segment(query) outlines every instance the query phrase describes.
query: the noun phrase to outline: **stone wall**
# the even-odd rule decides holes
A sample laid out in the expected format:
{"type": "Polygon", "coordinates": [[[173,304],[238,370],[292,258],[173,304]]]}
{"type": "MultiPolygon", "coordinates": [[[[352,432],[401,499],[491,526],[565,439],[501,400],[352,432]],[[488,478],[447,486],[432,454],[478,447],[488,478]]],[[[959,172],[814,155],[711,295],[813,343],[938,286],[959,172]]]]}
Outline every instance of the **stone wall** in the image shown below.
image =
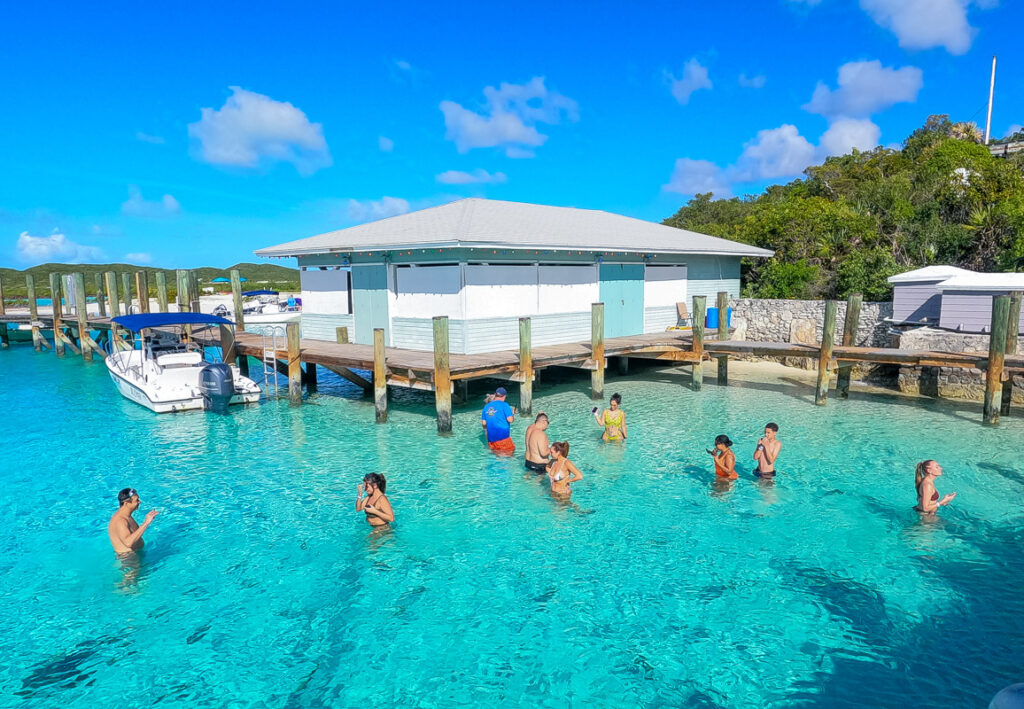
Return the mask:
{"type": "MultiPolygon", "coordinates": [[[[790,342],[794,321],[807,320],[813,321],[814,333],[813,343],[821,342],[825,305],[824,301],[761,299],[742,298],[729,300],[733,311],[733,327],[741,330],[745,340],[771,342],[790,342]]],[[[889,323],[884,320],[892,316],[892,302],[865,302],[862,307],[855,346],[887,347],[892,345],[889,323]]],[[[840,301],[838,311],[835,336],[837,345],[841,341],[846,314],[846,301],[840,301]]]]}
{"type": "MultiPolygon", "coordinates": [[[[962,399],[982,400],[984,396],[985,376],[983,370],[939,367],[901,367],[898,378],[898,386],[902,392],[962,399]]],[[[929,328],[918,328],[901,333],[898,345],[900,349],[961,353],[966,352],[988,354],[989,335],[957,333],[929,328]]],[[[1024,403],[1024,375],[1018,374],[1013,377],[1013,402],[1024,403]]],[[[1018,351],[1024,352],[1024,337],[1018,339],[1018,351]]]]}

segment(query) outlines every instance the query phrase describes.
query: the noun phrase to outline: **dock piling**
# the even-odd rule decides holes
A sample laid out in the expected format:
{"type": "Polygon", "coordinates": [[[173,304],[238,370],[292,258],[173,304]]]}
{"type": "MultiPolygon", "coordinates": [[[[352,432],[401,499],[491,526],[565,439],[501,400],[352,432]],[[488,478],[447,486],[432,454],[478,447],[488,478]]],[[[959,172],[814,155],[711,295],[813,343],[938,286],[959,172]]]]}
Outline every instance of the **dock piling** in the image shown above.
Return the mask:
{"type": "MultiPolygon", "coordinates": [[[[846,347],[855,346],[863,298],[862,294],[858,293],[849,294],[842,338],[842,346],[846,347]]],[[[838,399],[848,399],[851,374],[852,363],[847,362],[838,364],[836,392],[838,399]]]]}
{"type": "Polygon", "coordinates": [[[594,364],[594,368],[591,372],[591,399],[597,400],[603,399],[605,362],[604,329],[604,303],[593,303],[592,308],[592,329],[591,354],[594,364]]]}
{"type": "Polygon", "coordinates": [[[242,295],[240,275],[238,269],[232,269],[229,274],[231,283],[232,293],[232,306],[233,318],[238,331],[242,331],[245,327],[242,300],[242,295]]]}
{"type": "Polygon", "coordinates": [[[131,279],[128,272],[121,272],[121,295],[124,315],[132,314],[132,304],[131,279]]]}
{"type": "Polygon", "coordinates": [[[84,274],[80,272],[75,272],[74,276],[76,307],[76,315],[78,326],[78,333],[79,345],[83,359],[90,362],[93,358],[93,351],[91,338],[89,332],[88,321],[87,302],[85,290],[85,285],[84,274]]]}
{"type": "Polygon", "coordinates": [[[986,370],[986,377],[983,410],[983,421],[988,424],[995,425],[999,423],[1003,384],[1002,380],[1004,367],[1005,349],[1007,345],[1007,333],[1010,316],[1010,295],[998,295],[993,297],[988,363],[986,370]]]}
{"type": "MultiPolygon", "coordinates": [[[[111,319],[120,315],[120,306],[117,282],[117,275],[114,271],[109,271],[104,274],[110,314],[111,319]]],[[[120,327],[115,323],[111,323],[110,341],[111,345],[110,351],[113,352],[121,348],[122,340],[120,334],[120,327]]]]}
{"type": "Polygon", "coordinates": [[[629,370],[629,360],[627,356],[620,356],[616,358],[617,362],[617,374],[621,376],[627,375],[629,370]]]}
{"type": "Polygon", "coordinates": [[[318,381],[317,364],[307,361],[303,379],[304,379],[308,393],[314,393],[318,391],[318,381]]]}
{"type": "Polygon", "coordinates": [[[833,356],[835,340],[835,330],[838,306],[836,301],[830,300],[825,303],[825,309],[822,338],[819,355],[815,403],[820,406],[826,406],[829,383],[831,361],[833,356]]]}
{"type": "Polygon", "coordinates": [[[340,326],[336,328],[336,340],[338,344],[349,344],[349,339],[348,328],[344,326],[340,326]]]}
{"type": "Polygon", "coordinates": [[[382,424],[387,422],[387,392],[384,330],[376,327],[373,332],[373,381],[376,423],[382,424]]]}
{"type": "Polygon", "coordinates": [[[188,296],[188,300],[190,307],[190,311],[197,313],[201,312],[200,303],[200,293],[198,277],[194,270],[187,270],[188,296]]]}
{"type": "Polygon", "coordinates": [[[135,272],[135,281],[136,291],[138,295],[139,303],[139,309],[141,313],[150,313],[148,275],[143,269],[135,272]]]}
{"type": "MultiPolygon", "coordinates": [[[[1021,315],[1023,293],[1019,291],[1014,291],[1010,293],[1008,324],[1006,335],[1005,355],[1017,355],[1021,315]]],[[[1013,383],[1013,379],[1011,375],[1003,384],[1002,396],[1000,410],[1000,415],[1009,415],[1011,406],[1013,383]]]]}
{"type": "Polygon", "coordinates": [[[176,272],[176,289],[175,300],[178,308],[178,312],[189,312],[188,289],[189,291],[187,271],[179,268],[176,272]]]}
{"type": "Polygon", "coordinates": [[[233,329],[228,325],[220,324],[219,329],[222,362],[231,365],[236,364],[237,356],[237,351],[233,329]]]}
{"type": "Polygon", "coordinates": [[[520,317],[519,322],[519,373],[522,378],[520,385],[519,412],[525,415],[532,415],[533,376],[532,353],[532,326],[530,317],[520,317]]]}
{"type": "Polygon", "coordinates": [[[61,336],[63,328],[61,307],[62,295],[61,276],[57,273],[50,273],[49,277],[51,294],[53,324],[54,344],[55,353],[59,357],[64,357],[66,352],[64,342],[61,336]]]}
{"type": "MultiPolygon", "coordinates": [[[[717,295],[718,325],[717,334],[717,339],[721,341],[729,339],[728,304],[728,292],[720,291],[717,295]]],[[[728,355],[722,354],[718,356],[718,384],[723,385],[728,385],[728,355]]]]}
{"type": "Polygon", "coordinates": [[[302,400],[302,371],[300,357],[300,348],[299,325],[293,322],[286,324],[287,355],[289,404],[294,405],[300,405],[302,400]]]}
{"type": "Polygon", "coordinates": [[[36,351],[41,351],[43,337],[40,330],[38,318],[38,309],[35,290],[34,277],[30,274],[26,274],[25,278],[30,316],[33,346],[36,351]]]}
{"type": "MultiPolygon", "coordinates": [[[[96,289],[96,299],[100,317],[106,317],[106,310],[105,296],[103,284],[103,277],[101,273],[97,272],[94,277],[96,289]]],[[[59,300],[54,300],[54,303],[59,303],[59,300]]],[[[55,305],[54,313],[56,314],[57,310],[55,305]]]]}
{"type": "Polygon", "coordinates": [[[433,381],[437,418],[437,429],[439,433],[444,434],[450,433],[452,429],[452,412],[451,389],[449,343],[449,324],[447,316],[434,316],[433,321],[433,346],[434,358],[433,381]]]}
{"type": "Polygon", "coordinates": [[[166,280],[166,274],[160,270],[156,270],[155,275],[159,312],[165,313],[169,311],[168,304],[168,294],[166,280]]]}
{"type": "MultiPolygon", "coordinates": [[[[6,322],[0,322],[0,349],[5,349],[9,347],[9,337],[6,322]]],[[[6,313],[4,301],[2,277],[0,279],[0,316],[5,315],[6,313]]]]}
{"type": "Polygon", "coordinates": [[[693,337],[693,350],[696,360],[692,366],[692,387],[698,391],[702,389],[703,375],[703,362],[706,310],[706,296],[693,296],[693,303],[692,329],[693,337]]]}

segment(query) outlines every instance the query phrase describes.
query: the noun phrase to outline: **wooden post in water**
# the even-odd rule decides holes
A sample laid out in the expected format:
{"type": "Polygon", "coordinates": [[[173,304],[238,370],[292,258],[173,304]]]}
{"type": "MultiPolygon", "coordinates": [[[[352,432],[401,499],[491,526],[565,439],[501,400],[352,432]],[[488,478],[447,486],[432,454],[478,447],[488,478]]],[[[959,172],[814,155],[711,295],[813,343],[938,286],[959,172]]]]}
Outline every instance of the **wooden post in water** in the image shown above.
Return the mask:
{"type": "Polygon", "coordinates": [[[598,400],[603,398],[605,366],[604,327],[604,303],[593,303],[592,308],[592,357],[594,364],[594,368],[591,372],[591,399],[598,400]]]}
{"type": "Polygon", "coordinates": [[[300,405],[302,401],[302,382],[301,377],[302,373],[300,357],[300,346],[299,327],[298,323],[291,322],[286,324],[286,330],[288,365],[288,381],[289,401],[290,405],[300,405]]]}
{"type": "Polygon", "coordinates": [[[692,366],[692,385],[695,390],[701,390],[703,379],[703,363],[706,310],[706,296],[693,296],[693,318],[692,323],[693,349],[696,359],[692,366]]]}
{"type": "Polygon", "coordinates": [[[124,315],[132,314],[132,307],[131,278],[129,272],[121,272],[121,295],[124,315]]]}
{"type": "Polygon", "coordinates": [[[983,410],[983,419],[985,423],[996,425],[999,421],[1003,382],[1002,381],[1008,324],[1010,317],[1010,295],[999,295],[993,297],[988,362],[986,372],[986,380],[983,410]]]}
{"type": "Polygon", "coordinates": [[[437,428],[439,433],[444,434],[450,433],[452,429],[452,412],[450,366],[449,345],[449,325],[447,316],[434,316],[433,321],[433,344],[434,360],[433,381],[437,419],[437,428]]]}
{"type": "MultiPolygon", "coordinates": [[[[120,317],[120,305],[117,282],[117,275],[114,271],[109,271],[104,274],[110,314],[111,318],[120,317]]],[[[121,348],[122,340],[120,336],[120,327],[115,323],[111,323],[110,339],[111,345],[111,352],[114,352],[121,348]]]]}
{"type": "Polygon", "coordinates": [[[136,291],[138,295],[139,303],[139,308],[141,313],[150,313],[149,298],[149,293],[148,276],[147,272],[143,270],[138,270],[135,274],[136,291]]]}
{"type": "Polygon", "coordinates": [[[348,328],[344,326],[340,326],[336,328],[336,339],[338,344],[349,344],[349,339],[348,328]]]}
{"type": "Polygon", "coordinates": [[[179,269],[176,272],[176,292],[175,299],[179,312],[186,312],[189,310],[188,295],[188,284],[187,271],[179,269]]]}
{"type": "Polygon", "coordinates": [[[65,356],[65,344],[61,336],[63,327],[62,322],[61,301],[62,303],[62,290],[60,273],[50,273],[49,280],[50,280],[51,300],[53,307],[53,323],[54,345],[55,352],[59,358],[65,356]]]}
{"type": "Polygon", "coordinates": [[[78,272],[74,274],[76,306],[76,314],[78,326],[79,339],[81,354],[84,360],[89,361],[93,360],[93,349],[90,344],[91,340],[88,324],[87,302],[85,291],[84,273],[78,272]]]}
{"type": "Polygon", "coordinates": [[[242,331],[245,327],[242,300],[242,294],[240,276],[238,269],[233,269],[229,272],[232,291],[232,303],[233,317],[238,331],[242,331]]]}
{"type": "Polygon", "coordinates": [[[106,317],[106,307],[103,283],[103,277],[101,273],[97,272],[94,277],[96,289],[96,299],[100,317],[106,317]]]}
{"type": "MultiPolygon", "coordinates": [[[[1009,312],[1006,339],[1005,354],[1010,355],[1017,354],[1021,315],[1023,292],[1014,290],[1010,294],[1009,312]]],[[[1013,379],[1011,375],[1003,384],[1002,396],[1000,410],[1001,415],[1009,415],[1011,404],[1013,384],[1013,379]]]]}
{"type": "Polygon", "coordinates": [[[836,301],[830,300],[826,301],[823,328],[823,332],[819,355],[815,403],[822,406],[826,404],[829,384],[830,370],[830,364],[833,356],[838,305],[836,301]]]}
{"type": "MultiPolygon", "coordinates": [[[[0,349],[5,349],[9,347],[9,336],[6,322],[0,322],[0,349]]],[[[2,278],[0,278],[0,316],[5,315],[6,314],[3,290],[2,278]]]]}
{"type": "MultiPolygon", "coordinates": [[[[859,292],[849,295],[847,302],[847,307],[841,344],[845,347],[855,346],[863,297],[859,292]]],[[[839,399],[848,399],[851,374],[852,363],[847,362],[838,365],[836,393],[839,399]]]]}
{"type": "Polygon", "coordinates": [[[165,313],[169,311],[168,304],[168,294],[166,280],[166,274],[161,270],[156,270],[155,275],[159,312],[165,313]]]}
{"type": "Polygon", "coordinates": [[[38,323],[38,309],[35,290],[34,277],[30,274],[25,275],[26,285],[30,316],[30,320],[33,346],[36,351],[42,350],[42,337],[38,323]]]}
{"type": "Polygon", "coordinates": [[[373,332],[373,356],[374,360],[373,379],[376,423],[381,424],[387,422],[387,392],[384,330],[376,327],[373,332]]]}
{"type": "Polygon", "coordinates": [[[230,365],[236,364],[237,355],[235,343],[234,331],[230,325],[220,324],[219,331],[223,362],[230,365]]]}
{"type": "MultiPolygon", "coordinates": [[[[717,297],[718,322],[717,339],[721,341],[729,339],[728,310],[728,292],[724,291],[719,291],[717,297]]],[[[727,385],[728,381],[728,356],[724,354],[718,355],[718,383],[721,385],[727,385]]]]}
{"type": "Polygon", "coordinates": [[[188,270],[188,289],[190,310],[197,313],[201,312],[200,305],[200,293],[198,277],[194,270],[188,270]]]}
{"type": "Polygon", "coordinates": [[[532,343],[531,318],[522,316],[519,320],[519,372],[523,379],[520,384],[519,412],[525,415],[532,414],[533,373],[532,356],[532,343]]]}

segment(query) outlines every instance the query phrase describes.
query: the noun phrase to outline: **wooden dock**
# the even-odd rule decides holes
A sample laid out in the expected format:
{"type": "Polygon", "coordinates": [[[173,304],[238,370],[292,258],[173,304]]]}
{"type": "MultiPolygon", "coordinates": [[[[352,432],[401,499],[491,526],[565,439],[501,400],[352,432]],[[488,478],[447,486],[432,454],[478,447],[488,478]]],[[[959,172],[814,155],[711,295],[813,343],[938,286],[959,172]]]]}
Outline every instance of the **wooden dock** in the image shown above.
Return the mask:
{"type": "MultiPolygon", "coordinates": [[[[439,432],[450,432],[452,394],[465,398],[465,385],[469,380],[489,377],[500,378],[520,385],[520,413],[531,414],[533,382],[537,371],[549,367],[573,367],[591,372],[591,397],[602,399],[608,358],[617,358],[620,372],[626,371],[630,357],[691,366],[693,389],[702,388],[704,360],[718,361],[718,383],[728,383],[728,357],[741,355],[806,358],[819,362],[816,404],[826,404],[831,374],[839,372],[836,392],[841,399],[848,395],[849,367],[856,363],[983,370],[986,374],[984,422],[995,424],[1009,409],[1010,375],[1024,371],[1024,355],[1016,353],[1016,335],[1021,306],[1021,293],[994,297],[989,353],[953,353],[853,346],[861,302],[860,295],[850,296],[841,344],[833,343],[837,302],[826,303],[823,341],[817,345],[729,340],[729,331],[707,330],[701,325],[707,305],[704,297],[693,298],[694,329],[605,339],[603,303],[592,305],[592,341],[552,345],[532,346],[530,318],[520,318],[520,348],[477,354],[450,354],[447,317],[434,317],[434,346],[432,352],[384,347],[384,330],[374,330],[374,345],[349,343],[347,328],[338,328],[336,342],[299,338],[299,324],[289,323],[284,334],[274,340],[230,326],[192,330],[190,336],[203,345],[222,347],[224,361],[235,363],[247,375],[250,357],[273,366],[288,379],[290,401],[301,404],[303,385],[310,392],[317,388],[317,367],[326,368],[374,394],[377,422],[387,421],[387,387],[403,387],[434,392],[439,432]]],[[[78,308],[74,316],[67,313],[40,314],[34,309],[6,313],[0,301],[0,340],[7,346],[7,324],[32,325],[34,348],[53,347],[61,357],[67,348],[87,359],[113,348],[130,346],[106,313],[100,294],[101,315],[85,316],[84,286],[76,276],[78,308]],[[56,333],[52,346],[41,334],[44,329],[56,333]],[[100,331],[97,342],[89,336],[90,331],[100,331]]],[[[179,272],[179,309],[198,309],[198,291],[187,272],[179,272]]],[[[117,278],[108,273],[110,316],[118,315],[117,278]]],[[[166,285],[158,281],[160,310],[167,310],[166,285]]],[[[56,304],[61,302],[57,274],[50,278],[56,304]]],[[[130,281],[123,278],[125,310],[130,307],[130,281]]],[[[137,286],[144,294],[149,288],[137,277],[137,286]]],[[[233,271],[233,288],[239,292],[240,285],[233,271]]],[[[726,296],[719,293],[720,313],[726,296]]],[[[28,291],[33,294],[34,284],[28,280],[28,291]]]]}

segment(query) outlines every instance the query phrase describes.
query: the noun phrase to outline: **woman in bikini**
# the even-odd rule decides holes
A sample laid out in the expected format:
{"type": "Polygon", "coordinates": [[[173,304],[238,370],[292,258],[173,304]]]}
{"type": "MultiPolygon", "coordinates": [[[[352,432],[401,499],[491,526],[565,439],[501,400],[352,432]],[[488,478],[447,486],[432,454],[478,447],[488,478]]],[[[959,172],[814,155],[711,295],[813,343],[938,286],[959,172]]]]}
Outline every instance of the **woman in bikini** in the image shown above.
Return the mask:
{"type": "Polygon", "coordinates": [[[596,408],[593,412],[598,425],[605,429],[601,439],[607,442],[612,441],[623,441],[627,438],[626,419],[626,412],[620,408],[621,402],[621,395],[615,392],[610,399],[609,408],[598,414],[596,408]]]}
{"type": "Polygon", "coordinates": [[[721,480],[733,480],[738,478],[735,468],[736,458],[734,453],[731,449],[733,443],[728,436],[723,434],[716,437],[714,450],[708,450],[706,451],[714,457],[714,462],[716,479],[721,480]]]}
{"type": "Polygon", "coordinates": [[[356,511],[363,511],[366,515],[367,522],[373,527],[382,527],[394,522],[395,517],[392,506],[385,494],[386,480],[384,474],[370,473],[363,477],[363,483],[357,486],[357,492],[356,511]]]}
{"type": "Polygon", "coordinates": [[[575,465],[568,459],[569,445],[567,441],[551,443],[550,450],[553,460],[548,464],[547,471],[551,486],[552,495],[560,499],[568,499],[571,494],[570,484],[583,479],[583,475],[575,465]]]}
{"type": "Polygon", "coordinates": [[[941,498],[935,487],[935,479],[943,474],[941,466],[934,460],[926,460],[917,464],[915,472],[915,485],[917,492],[918,502],[915,508],[919,512],[931,514],[936,513],[939,507],[947,505],[956,497],[956,493],[948,494],[941,498]]]}

